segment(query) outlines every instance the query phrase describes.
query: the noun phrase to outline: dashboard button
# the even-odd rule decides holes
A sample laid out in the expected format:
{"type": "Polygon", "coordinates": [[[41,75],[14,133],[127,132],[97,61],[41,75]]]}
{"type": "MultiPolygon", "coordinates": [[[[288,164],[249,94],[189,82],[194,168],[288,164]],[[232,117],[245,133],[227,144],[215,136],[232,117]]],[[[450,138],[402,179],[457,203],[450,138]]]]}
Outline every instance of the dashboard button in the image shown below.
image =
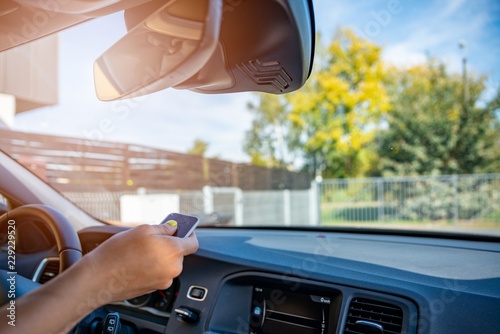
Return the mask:
{"type": "Polygon", "coordinates": [[[188,298],[195,300],[202,301],[205,299],[207,293],[207,289],[202,287],[196,286],[191,286],[188,291],[188,295],[187,293],[188,298]]]}

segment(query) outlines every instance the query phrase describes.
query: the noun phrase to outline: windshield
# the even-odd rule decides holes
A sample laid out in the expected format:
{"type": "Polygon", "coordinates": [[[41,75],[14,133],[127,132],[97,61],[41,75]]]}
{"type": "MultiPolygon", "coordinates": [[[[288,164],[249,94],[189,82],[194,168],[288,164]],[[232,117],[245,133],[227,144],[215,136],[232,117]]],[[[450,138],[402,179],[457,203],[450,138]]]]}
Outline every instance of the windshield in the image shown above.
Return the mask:
{"type": "Polygon", "coordinates": [[[108,223],[128,225],[159,223],[170,211],[198,215],[202,223],[229,226],[285,226],[360,227],[384,229],[407,229],[500,235],[500,62],[500,4],[494,0],[466,1],[335,1],[313,0],[317,36],[314,68],[307,83],[298,91],[282,95],[247,93],[207,95],[184,90],[167,89],[146,96],[108,102],[99,101],[95,92],[93,75],[94,61],[126,33],[122,12],[86,22],[39,41],[5,52],[2,68],[19,71],[24,68],[8,65],[18,59],[29,59],[42,48],[51,51],[31,68],[42,83],[37,86],[25,84],[26,91],[17,96],[2,94],[1,127],[2,149],[90,214],[108,223]],[[43,100],[29,99],[43,90],[43,100]]]}

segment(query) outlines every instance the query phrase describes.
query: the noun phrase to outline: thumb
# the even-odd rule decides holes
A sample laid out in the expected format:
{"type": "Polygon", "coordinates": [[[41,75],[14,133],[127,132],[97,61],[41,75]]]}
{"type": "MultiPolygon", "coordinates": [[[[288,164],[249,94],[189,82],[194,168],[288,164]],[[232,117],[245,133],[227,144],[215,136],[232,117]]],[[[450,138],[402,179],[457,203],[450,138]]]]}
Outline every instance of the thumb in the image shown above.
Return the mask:
{"type": "Polygon", "coordinates": [[[166,234],[171,236],[175,234],[177,230],[178,226],[177,227],[177,222],[173,220],[169,220],[171,221],[168,221],[159,225],[157,225],[160,229],[160,233],[162,234],[166,234]]]}

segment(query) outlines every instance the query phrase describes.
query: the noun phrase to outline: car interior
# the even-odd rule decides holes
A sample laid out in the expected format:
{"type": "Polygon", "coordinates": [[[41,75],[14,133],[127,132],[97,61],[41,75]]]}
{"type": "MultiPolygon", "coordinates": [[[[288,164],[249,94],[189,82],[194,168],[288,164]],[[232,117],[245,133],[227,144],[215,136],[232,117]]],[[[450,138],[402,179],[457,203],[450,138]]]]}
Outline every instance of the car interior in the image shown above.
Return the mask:
{"type": "MultiPolygon", "coordinates": [[[[197,227],[196,232],[200,246],[196,253],[185,258],[183,271],[169,288],[99,307],[81,321],[70,333],[105,333],[110,321],[118,321],[117,333],[322,333],[500,333],[500,239],[493,235],[416,230],[374,229],[359,227],[329,227],[310,223],[303,226],[238,226],[223,224],[197,227]]],[[[51,1],[13,0],[0,4],[0,51],[5,51],[85,22],[122,11],[127,33],[95,60],[93,71],[97,98],[104,101],[133,99],[169,88],[205,94],[221,94],[252,91],[273,94],[284,94],[300,89],[311,75],[314,60],[316,33],[313,0],[105,0],[51,1]]],[[[9,221],[16,221],[16,298],[26,294],[58,275],[112,236],[131,227],[111,224],[88,214],[5,152],[0,151],[0,304],[8,303],[9,253],[8,249],[9,221]]]]}

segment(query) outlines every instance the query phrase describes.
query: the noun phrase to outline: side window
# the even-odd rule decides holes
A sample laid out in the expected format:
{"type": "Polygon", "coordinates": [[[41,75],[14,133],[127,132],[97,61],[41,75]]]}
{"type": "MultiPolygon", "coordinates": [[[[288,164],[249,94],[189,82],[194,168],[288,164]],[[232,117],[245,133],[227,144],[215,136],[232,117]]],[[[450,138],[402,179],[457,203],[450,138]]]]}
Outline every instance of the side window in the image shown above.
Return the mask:
{"type": "Polygon", "coordinates": [[[0,215],[2,215],[6,212],[8,211],[8,202],[6,198],[1,194],[0,195],[0,215]]]}

